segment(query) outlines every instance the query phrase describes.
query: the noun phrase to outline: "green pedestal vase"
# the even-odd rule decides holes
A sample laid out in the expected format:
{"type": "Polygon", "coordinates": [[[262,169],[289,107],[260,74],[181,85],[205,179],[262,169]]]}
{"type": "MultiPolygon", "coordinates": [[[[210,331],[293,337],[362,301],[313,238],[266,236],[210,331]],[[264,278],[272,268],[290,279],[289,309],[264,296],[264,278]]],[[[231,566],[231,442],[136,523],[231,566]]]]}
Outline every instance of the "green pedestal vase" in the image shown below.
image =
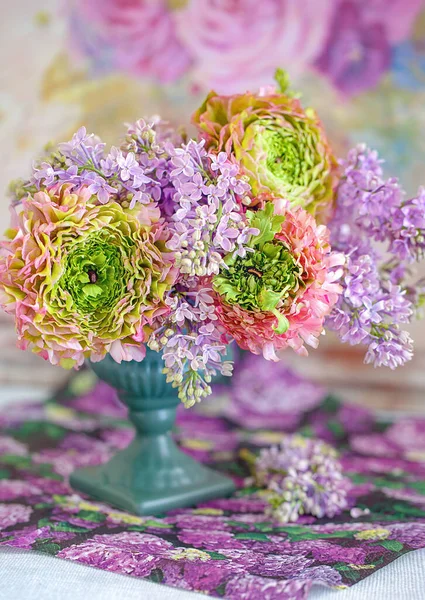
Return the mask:
{"type": "Polygon", "coordinates": [[[108,356],[102,362],[90,364],[98,377],[117,389],[120,399],[129,408],[129,418],[135,427],[137,435],[127,448],[118,452],[107,464],[77,470],[71,475],[70,482],[74,489],[121,509],[139,515],[153,515],[172,509],[191,506],[203,501],[232,494],[235,488],[231,479],[204,466],[182,452],[175,443],[170,432],[173,426],[179,401],[176,391],[168,384],[162,372],[163,364],[160,354],[148,350],[145,360],[141,363],[129,362],[118,364],[108,356]]]}

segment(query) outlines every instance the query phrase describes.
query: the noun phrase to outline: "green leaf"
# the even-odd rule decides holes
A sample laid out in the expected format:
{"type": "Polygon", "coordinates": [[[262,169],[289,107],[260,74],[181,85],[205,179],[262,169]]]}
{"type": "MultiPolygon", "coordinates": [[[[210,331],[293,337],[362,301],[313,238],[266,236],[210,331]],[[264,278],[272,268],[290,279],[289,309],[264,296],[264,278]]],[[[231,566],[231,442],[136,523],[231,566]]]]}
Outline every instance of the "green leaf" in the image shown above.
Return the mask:
{"type": "Polygon", "coordinates": [[[91,530],[83,527],[75,526],[65,521],[59,521],[57,522],[49,522],[48,524],[53,531],[64,532],[83,533],[87,533],[91,530]]]}
{"type": "Polygon", "coordinates": [[[6,454],[1,457],[1,462],[7,465],[10,465],[18,469],[28,469],[32,466],[31,459],[27,457],[25,457],[18,455],[6,454]]]}
{"type": "Polygon", "coordinates": [[[339,408],[340,408],[341,404],[339,400],[335,397],[331,395],[328,395],[324,400],[321,406],[321,409],[326,412],[336,413],[339,408]]]}
{"type": "Polygon", "coordinates": [[[307,530],[305,533],[296,534],[292,534],[288,531],[288,536],[290,536],[292,542],[293,541],[309,540],[320,539],[346,538],[353,538],[355,532],[351,531],[336,531],[328,534],[322,533],[315,533],[307,530]]]}
{"type": "Polygon", "coordinates": [[[407,503],[405,503],[400,502],[395,504],[394,503],[393,508],[394,512],[406,515],[409,515],[419,517],[425,517],[425,511],[410,505],[407,503]]]}
{"type": "Polygon", "coordinates": [[[144,522],[144,526],[147,527],[152,527],[157,528],[168,529],[173,528],[173,525],[154,520],[148,520],[144,522]]]}
{"type": "Polygon", "coordinates": [[[32,546],[32,548],[41,552],[46,553],[52,555],[56,555],[61,549],[60,545],[52,542],[48,540],[37,540],[32,546]]]}
{"type": "Polygon", "coordinates": [[[403,548],[403,544],[396,540],[390,540],[386,539],[388,540],[383,540],[378,544],[380,545],[388,550],[392,551],[393,552],[399,552],[404,549],[403,548]]]}
{"type": "Polygon", "coordinates": [[[303,526],[295,525],[290,525],[286,526],[282,526],[274,529],[277,530],[275,531],[287,533],[289,535],[299,535],[310,532],[309,531],[309,529],[303,526]]]}
{"type": "Polygon", "coordinates": [[[277,68],[274,75],[275,80],[279,89],[280,93],[293,98],[301,98],[301,93],[290,89],[291,85],[290,84],[290,79],[287,71],[281,68],[277,68]]]}
{"type": "Polygon", "coordinates": [[[99,523],[104,521],[106,520],[106,516],[102,513],[98,511],[84,510],[80,510],[77,514],[76,516],[81,519],[86,521],[99,523]]]}
{"type": "Polygon", "coordinates": [[[285,220],[284,215],[274,215],[274,203],[268,202],[263,210],[254,212],[250,211],[247,211],[247,216],[251,227],[259,229],[259,234],[252,237],[251,242],[252,245],[261,246],[265,243],[274,239],[276,233],[280,231],[281,225],[285,220]]]}
{"type": "Polygon", "coordinates": [[[269,542],[270,540],[267,535],[263,533],[251,532],[246,532],[241,533],[238,533],[234,535],[235,539],[243,539],[261,541],[265,542],[269,542]]]}
{"type": "Polygon", "coordinates": [[[422,494],[425,494],[425,481],[419,481],[415,482],[407,482],[406,485],[411,488],[417,491],[422,494]]]}
{"type": "Polygon", "coordinates": [[[0,469],[0,480],[3,479],[8,479],[10,476],[10,472],[8,470],[4,469],[0,469]]]}
{"type": "Polygon", "coordinates": [[[164,576],[162,570],[158,568],[152,570],[150,574],[146,579],[155,583],[162,583],[164,576]]]}
{"type": "Polygon", "coordinates": [[[341,423],[336,420],[332,420],[334,419],[328,421],[327,426],[329,430],[330,431],[337,437],[342,437],[345,433],[344,429],[341,423]]]}
{"type": "Polygon", "coordinates": [[[227,524],[233,527],[235,527],[249,529],[251,528],[251,524],[237,521],[231,520],[226,522],[228,523],[227,524]]]}
{"type": "Polygon", "coordinates": [[[207,554],[214,560],[228,560],[226,556],[217,552],[213,551],[207,551],[207,554]]]}

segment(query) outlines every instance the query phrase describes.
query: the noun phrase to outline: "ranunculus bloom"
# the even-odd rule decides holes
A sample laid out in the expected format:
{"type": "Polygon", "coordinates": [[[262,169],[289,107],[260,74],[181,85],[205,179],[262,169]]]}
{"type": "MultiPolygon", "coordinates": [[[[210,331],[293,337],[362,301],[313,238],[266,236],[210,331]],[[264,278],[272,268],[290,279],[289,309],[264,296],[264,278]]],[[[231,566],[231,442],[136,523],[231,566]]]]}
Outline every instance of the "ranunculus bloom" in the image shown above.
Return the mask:
{"type": "Polygon", "coordinates": [[[69,7],[70,13],[70,32],[72,44],[77,44],[84,54],[91,57],[98,68],[111,67],[126,71],[138,76],[148,76],[163,83],[175,81],[185,73],[190,64],[190,58],[187,51],[176,36],[173,14],[169,9],[165,0],[72,0],[69,7]]]}
{"type": "Polygon", "coordinates": [[[193,115],[193,120],[210,151],[215,152],[225,151],[240,164],[241,172],[247,177],[255,199],[283,198],[289,200],[291,206],[301,205],[314,215],[320,214],[322,219],[329,212],[334,196],[336,163],[321,124],[313,109],[303,109],[299,101],[283,93],[272,90],[262,95],[249,93],[231,96],[220,96],[211,91],[203,104],[193,115]]]}
{"type": "Polygon", "coordinates": [[[244,257],[228,257],[227,264],[213,280],[213,286],[216,292],[216,314],[227,332],[232,335],[240,347],[255,354],[262,354],[266,359],[277,360],[276,351],[291,346],[298,354],[307,355],[304,343],[314,347],[318,346],[318,337],[323,331],[324,320],[337,301],[341,288],[335,281],[340,274],[332,268],[343,263],[343,256],[331,252],[329,244],[329,232],[324,225],[318,226],[312,216],[301,208],[290,209],[285,201],[273,205],[268,203],[264,211],[257,211],[250,222],[261,232],[252,238],[252,250],[244,257]]]}
{"type": "Polygon", "coordinates": [[[85,187],[73,190],[69,185],[57,186],[24,198],[19,212],[14,214],[13,228],[7,232],[10,240],[2,243],[3,249],[0,259],[0,299],[4,309],[15,316],[20,348],[25,349],[29,347],[43,358],[67,368],[81,365],[85,358],[100,360],[109,352],[117,362],[124,360],[142,360],[146,352],[143,343],[153,317],[169,311],[162,298],[173,282],[172,254],[166,252],[161,227],[154,224],[142,224],[138,218],[138,209],[125,209],[115,201],[101,206],[85,187]]]}
{"type": "Polygon", "coordinates": [[[272,83],[275,69],[280,66],[289,69],[294,78],[311,65],[319,54],[326,40],[335,6],[335,0],[240,0],[229,2],[218,2],[214,0],[189,0],[184,8],[175,14],[179,37],[189,51],[194,61],[193,79],[204,89],[215,88],[218,92],[229,94],[255,88],[272,83]]]}

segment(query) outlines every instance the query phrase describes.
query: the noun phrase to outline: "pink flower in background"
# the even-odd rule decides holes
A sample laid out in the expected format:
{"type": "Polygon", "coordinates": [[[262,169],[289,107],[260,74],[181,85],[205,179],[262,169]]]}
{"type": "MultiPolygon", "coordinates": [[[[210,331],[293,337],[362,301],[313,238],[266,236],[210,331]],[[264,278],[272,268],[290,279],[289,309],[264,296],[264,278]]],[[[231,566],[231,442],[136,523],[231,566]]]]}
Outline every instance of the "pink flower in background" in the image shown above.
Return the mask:
{"type": "Polygon", "coordinates": [[[420,12],[424,7],[424,0],[355,0],[360,7],[365,16],[365,20],[382,23],[385,27],[388,39],[392,44],[401,42],[410,34],[414,21],[420,12]]]}
{"type": "Polygon", "coordinates": [[[261,0],[237,0],[233,1],[201,0],[190,0],[185,8],[175,14],[179,38],[189,51],[194,62],[193,76],[196,83],[203,88],[214,88],[217,92],[232,93],[271,84],[276,67],[288,68],[293,79],[315,61],[327,38],[336,0],[261,0]]]}
{"type": "Polygon", "coordinates": [[[331,82],[345,94],[353,94],[376,85],[384,72],[390,67],[391,51],[384,25],[380,22],[370,23],[356,2],[344,2],[335,14],[328,42],[316,65],[321,72],[327,75],[331,82]]]}
{"type": "Polygon", "coordinates": [[[139,76],[150,76],[162,83],[168,83],[174,81],[183,75],[189,66],[190,59],[186,50],[176,37],[173,15],[164,0],[74,0],[71,4],[70,25],[71,41],[86,55],[91,56],[100,69],[112,67],[139,76]]]}
{"type": "Polygon", "coordinates": [[[348,95],[357,93],[375,86],[390,66],[392,49],[391,45],[404,39],[409,33],[415,18],[422,7],[424,0],[343,0],[334,14],[327,41],[321,54],[315,65],[339,90],[348,95]]]}

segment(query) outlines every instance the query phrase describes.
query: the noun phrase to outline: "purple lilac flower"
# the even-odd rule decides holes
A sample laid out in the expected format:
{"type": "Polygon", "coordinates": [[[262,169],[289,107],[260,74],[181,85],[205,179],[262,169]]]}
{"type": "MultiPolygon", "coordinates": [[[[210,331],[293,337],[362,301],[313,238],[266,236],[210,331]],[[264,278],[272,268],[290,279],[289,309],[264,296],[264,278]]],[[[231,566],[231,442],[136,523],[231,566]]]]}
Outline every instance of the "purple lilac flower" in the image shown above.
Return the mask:
{"type": "Polygon", "coordinates": [[[386,430],[385,435],[387,439],[393,442],[402,449],[407,452],[412,451],[412,452],[416,451],[421,452],[425,451],[425,419],[403,419],[395,422],[386,430]]]}
{"type": "Polygon", "coordinates": [[[388,539],[394,539],[415,549],[423,548],[425,545],[425,523],[397,523],[388,525],[388,528],[391,532],[388,539]]]}
{"type": "Polygon", "coordinates": [[[63,558],[110,571],[140,577],[147,577],[158,565],[160,558],[136,549],[132,550],[109,546],[107,542],[90,540],[81,544],[67,547],[61,550],[56,556],[63,558]]]}
{"type": "Polygon", "coordinates": [[[51,526],[37,527],[37,525],[32,525],[21,529],[14,535],[13,539],[7,541],[7,545],[23,549],[31,549],[32,545],[35,542],[40,539],[52,538],[52,541],[57,542],[61,542],[70,540],[75,537],[75,532],[68,532],[52,531],[50,527],[51,526]]]}
{"type": "Polygon", "coordinates": [[[29,521],[33,510],[30,506],[25,506],[20,504],[9,503],[5,504],[0,504],[0,530],[5,529],[14,525],[22,523],[25,523],[29,521]]]}
{"type": "Polygon", "coordinates": [[[304,413],[310,411],[322,401],[325,395],[324,389],[320,386],[298,376],[295,372],[279,363],[274,363],[257,356],[248,354],[238,366],[233,377],[231,393],[231,402],[228,407],[228,416],[244,427],[255,429],[261,428],[282,430],[293,430],[299,423],[304,413]]]}
{"type": "Polygon", "coordinates": [[[152,334],[148,342],[149,347],[154,350],[163,350],[163,357],[165,365],[164,372],[169,383],[178,388],[179,396],[186,406],[191,406],[211,393],[210,383],[217,372],[225,376],[230,376],[232,372],[232,363],[224,359],[226,355],[229,340],[219,325],[214,310],[214,304],[211,288],[205,287],[195,290],[189,284],[187,288],[182,285],[169,295],[166,301],[171,310],[159,329],[152,334]]]}
{"type": "Polygon", "coordinates": [[[249,186],[243,179],[238,178],[239,168],[228,159],[226,153],[222,152],[218,157],[208,154],[204,147],[204,141],[198,142],[191,140],[177,149],[169,143],[167,147],[173,167],[171,171],[171,182],[176,191],[174,197],[177,208],[172,218],[171,229],[174,233],[168,243],[168,247],[175,251],[176,263],[182,272],[190,276],[210,276],[219,272],[220,267],[224,265],[223,254],[234,253],[244,257],[248,249],[244,246],[255,230],[247,225],[241,214],[240,201],[249,191],[249,186]]]}
{"type": "Polygon", "coordinates": [[[125,407],[119,400],[116,391],[108,385],[102,381],[99,381],[94,389],[71,400],[70,404],[73,409],[97,415],[105,415],[120,418],[125,418],[127,412],[125,407]]]}
{"type": "MultiPolygon", "coordinates": [[[[301,580],[313,581],[315,583],[319,583],[334,587],[342,585],[342,578],[340,573],[335,569],[328,565],[316,565],[305,569],[297,575],[297,578],[301,580]]],[[[330,560],[329,558],[326,560],[330,560]]]]}
{"type": "Polygon", "coordinates": [[[326,563],[329,562],[343,562],[349,564],[365,564],[366,554],[365,549],[358,547],[349,547],[343,546],[321,539],[316,539],[314,540],[306,540],[297,542],[292,544],[293,552],[302,552],[311,553],[315,560],[326,563]]]}
{"type": "Polygon", "coordinates": [[[226,524],[226,519],[221,516],[200,515],[189,513],[185,513],[181,514],[178,514],[166,517],[165,520],[166,523],[172,524],[182,531],[187,529],[200,531],[205,530],[218,530],[222,531],[230,529],[230,526],[226,524]]]}
{"type": "MultiPolygon", "coordinates": [[[[29,181],[23,184],[24,190],[32,191],[58,183],[76,186],[87,186],[91,193],[96,196],[99,203],[105,204],[112,199],[132,208],[138,202],[149,205],[158,202],[161,198],[163,189],[169,184],[168,169],[170,158],[165,150],[165,144],[171,136],[163,133],[162,122],[155,118],[148,121],[140,120],[128,128],[127,135],[121,148],[112,147],[108,154],[105,154],[105,144],[92,134],[87,134],[86,129],[82,126],[69,142],[59,144],[58,149],[33,166],[33,174],[29,181]]],[[[15,197],[15,203],[20,197],[15,197]]]]}
{"type": "Polygon", "coordinates": [[[27,481],[21,480],[16,480],[2,479],[0,482],[0,501],[7,501],[14,500],[18,498],[29,496],[29,497],[39,495],[43,492],[35,485],[27,481]]]}
{"type": "Polygon", "coordinates": [[[177,536],[182,543],[199,548],[212,551],[217,551],[225,548],[238,549],[242,549],[245,547],[243,542],[235,538],[230,532],[209,530],[187,530],[187,529],[179,532],[177,536]]]}
{"type": "Polygon", "coordinates": [[[261,451],[255,462],[255,477],[257,484],[266,488],[266,497],[270,505],[269,512],[278,521],[286,523],[296,521],[301,514],[310,514],[320,518],[325,516],[332,517],[339,513],[347,507],[347,493],[349,486],[348,480],[343,477],[341,466],[337,459],[337,453],[332,447],[319,440],[307,439],[295,435],[284,437],[281,444],[261,451]]]}
{"type": "Polygon", "coordinates": [[[304,600],[306,597],[311,586],[311,581],[289,580],[279,580],[256,576],[248,574],[244,576],[236,576],[229,580],[226,585],[225,592],[226,597],[230,600],[239,600],[242,598],[263,598],[269,600],[304,600]]]}
{"type": "Polygon", "coordinates": [[[216,591],[217,587],[225,581],[230,576],[230,571],[224,561],[211,561],[206,562],[174,559],[175,560],[163,559],[158,565],[164,575],[163,584],[189,590],[206,593],[212,593],[216,591]]]}
{"type": "Polygon", "coordinates": [[[288,554],[276,555],[272,554],[266,555],[259,554],[257,557],[257,562],[248,568],[250,574],[266,577],[274,577],[291,578],[296,576],[313,563],[312,559],[308,559],[301,555],[292,555],[288,554]]]}
{"type": "Polygon", "coordinates": [[[382,163],[376,152],[360,145],[350,151],[346,160],[341,161],[342,176],[338,189],[337,208],[330,226],[332,248],[345,254],[347,258],[340,281],[344,289],[335,308],[327,321],[327,325],[338,332],[342,340],[351,344],[363,344],[367,346],[365,362],[380,366],[387,366],[393,369],[411,359],[414,354],[411,337],[403,328],[412,318],[421,302],[424,285],[410,286],[406,281],[411,275],[411,264],[422,259],[425,247],[425,191],[421,189],[416,198],[408,200],[396,179],[383,180],[382,163]]]}
{"type": "Polygon", "coordinates": [[[11,437],[3,435],[0,435],[0,456],[3,454],[11,454],[19,456],[24,456],[28,454],[28,449],[26,445],[11,437]]]}
{"type": "Polygon", "coordinates": [[[348,403],[344,403],[339,410],[337,417],[342,425],[345,432],[349,434],[356,433],[362,433],[372,431],[375,421],[374,413],[364,407],[348,403]]]}

